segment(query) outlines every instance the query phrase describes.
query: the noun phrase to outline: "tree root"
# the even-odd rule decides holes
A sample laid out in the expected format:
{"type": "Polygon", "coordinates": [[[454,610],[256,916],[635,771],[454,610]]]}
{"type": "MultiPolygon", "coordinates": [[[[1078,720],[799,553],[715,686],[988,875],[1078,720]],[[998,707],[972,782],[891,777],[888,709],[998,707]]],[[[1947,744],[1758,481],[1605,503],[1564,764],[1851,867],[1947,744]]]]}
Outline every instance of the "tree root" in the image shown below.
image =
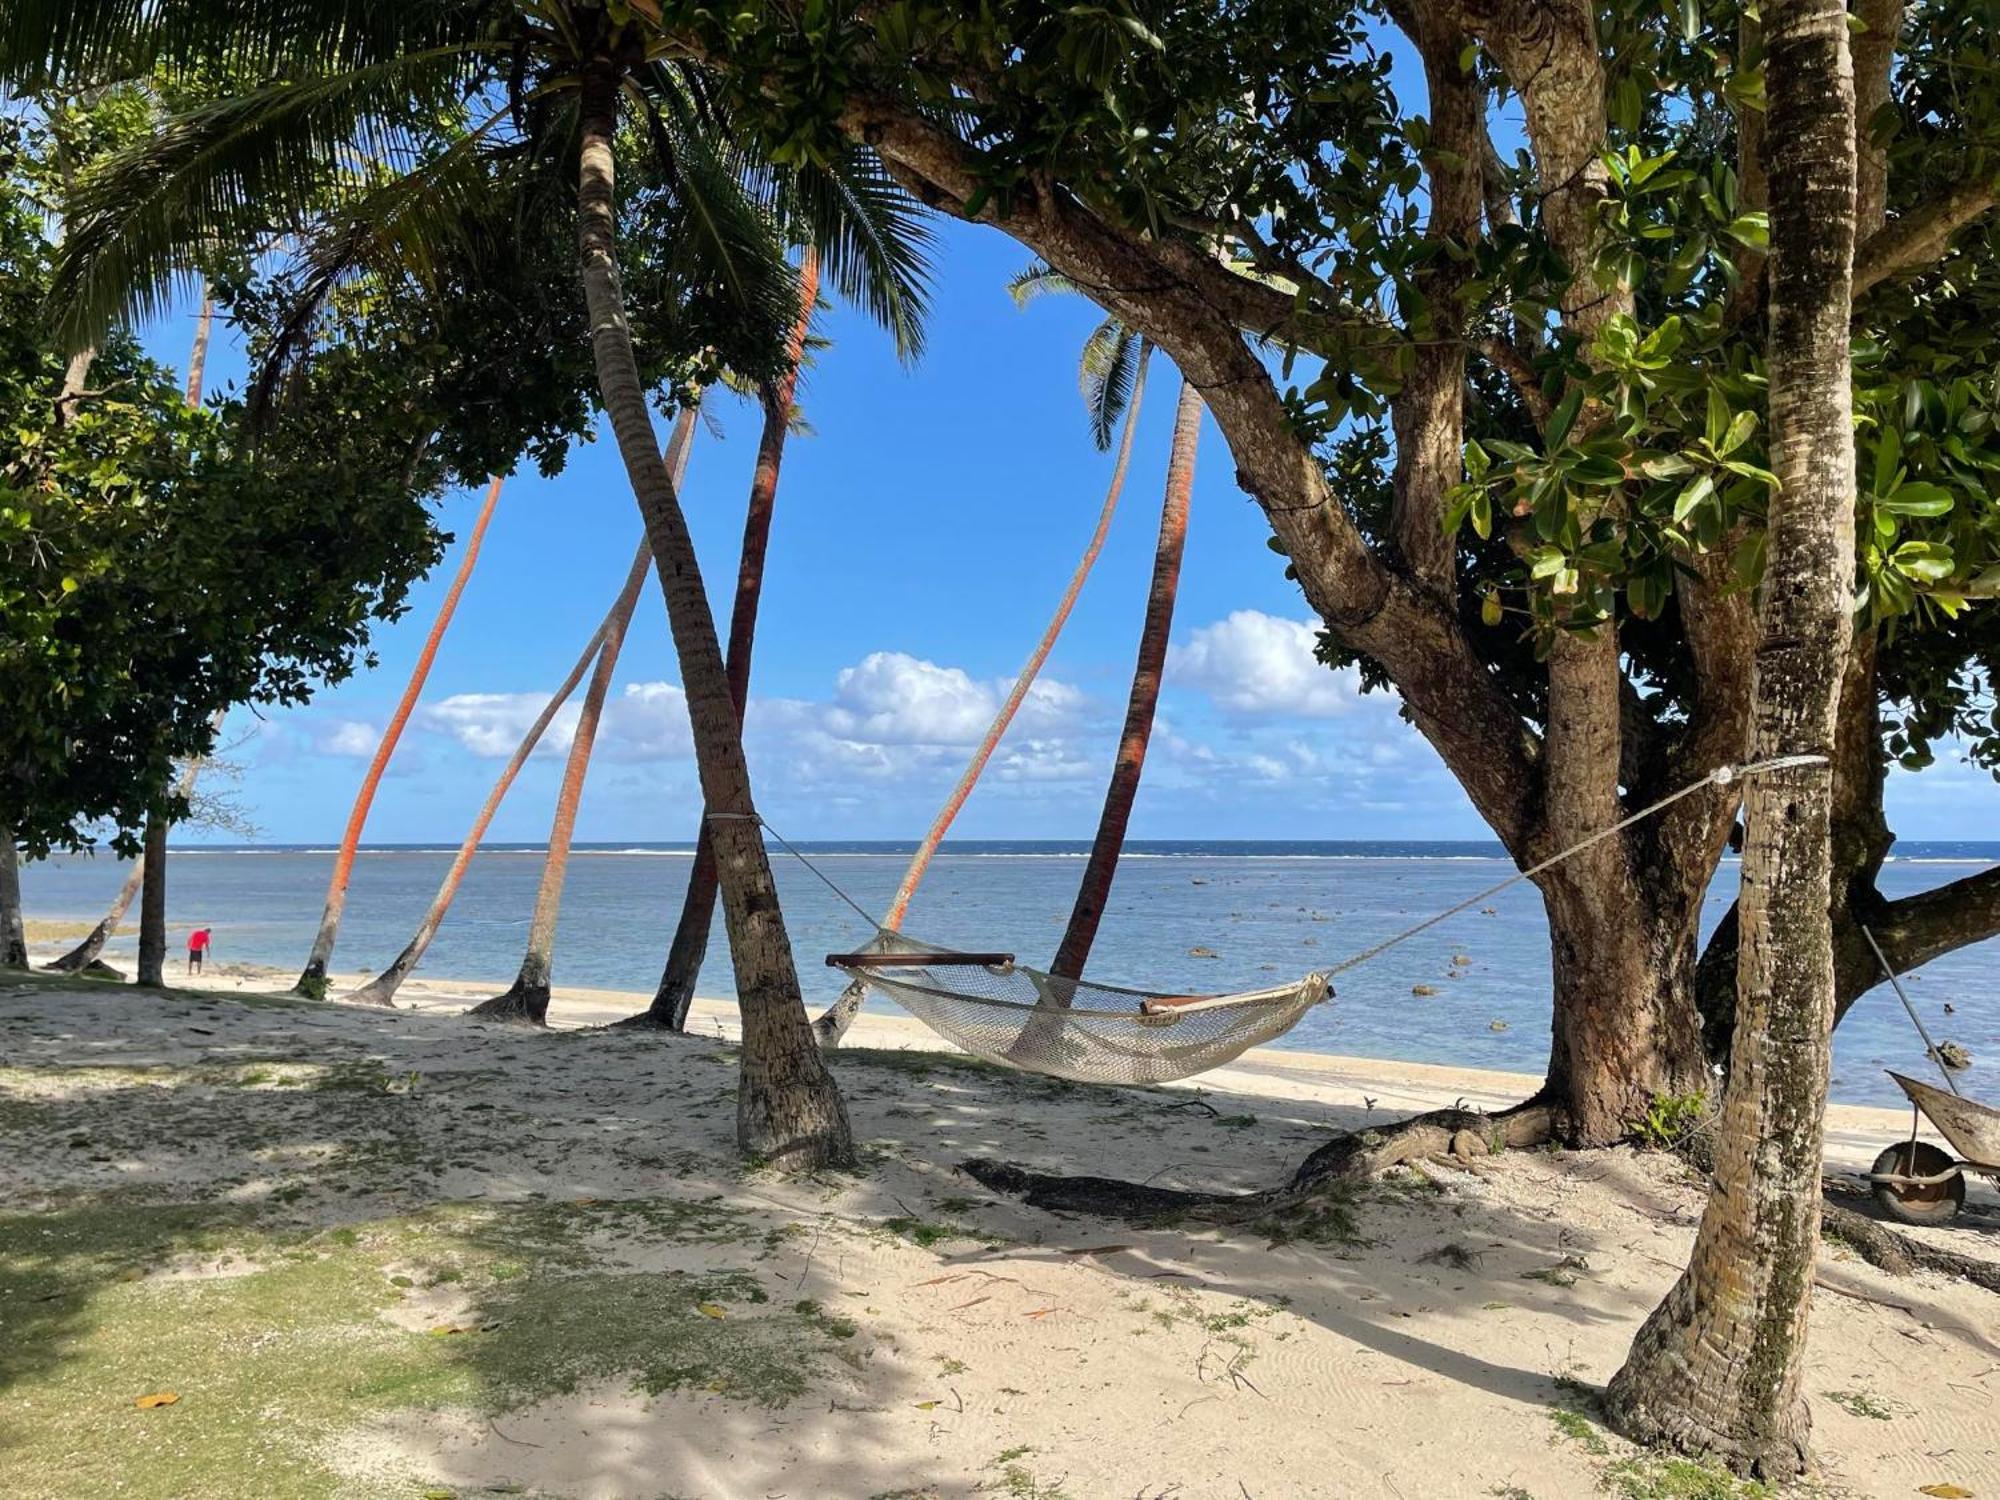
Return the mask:
{"type": "Polygon", "coordinates": [[[546,987],[528,988],[518,984],[502,994],[472,1007],[466,1014],[477,1019],[545,1028],[550,995],[546,987]]]}
{"type": "MultiPolygon", "coordinates": [[[[1432,1111],[1392,1125],[1341,1135],[1317,1148],[1282,1186],[1240,1194],[1189,1191],[1096,1176],[1048,1174],[989,1158],[963,1160],[957,1168],[991,1191],[1017,1197],[1034,1208],[1133,1221],[1241,1225],[1296,1212],[1315,1199],[1400,1164],[1448,1156],[1461,1161],[1507,1149],[1522,1149],[1545,1143],[1552,1136],[1553,1116],[1547,1106],[1531,1100],[1495,1115],[1457,1108],[1432,1111]]],[[[1923,1268],[1961,1278],[2000,1294],[2000,1264],[1935,1247],[1830,1199],[1823,1206],[1824,1233],[1849,1245],[1872,1265],[1899,1276],[1923,1268]]]]}
{"type": "Polygon", "coordinates": [[[991,1190],[1019,1197],[1032,1207],[1131,1220],[1171,1220],[1223,1225],[1248,1223],[1298,1210],[1315,1198],[1409,1161],[1449,1155],[1463,1162],[1506,1148],[1520,1149],[1543,1143],[1550,1137],[1554,1120],[1547,1106],[1532,1100],[1495,1115],[1458,1107],[1432,1111],[1392,1125],[1342,1135],[1314,1150],[1282,1186],[1245,1193],[1190,1192],[1107,1178],[1036,1173],[1012,1164],[983,1158],[960,1162],[959,1169],[991,1190]]]}
{"type": "Polygon", "coordinates": [[[607,1024],[600,1029],[607,1031],[642,1032],[681,1032],[685,1029],[673,1026],[667,1018],[649,1009],[607,1024]]]}
{"type": "Polygon", "coordinates": [[[1873,1265],[1894,1275],[1905,1275],[1919,1268],[1963,1278],[1989,1291],[2000,1294],[2000,1264],[1932,1246],[1840,1203],[1829,1200],[1822,1205],[1823,1235],[1841,1240],[1873,1265]]]}

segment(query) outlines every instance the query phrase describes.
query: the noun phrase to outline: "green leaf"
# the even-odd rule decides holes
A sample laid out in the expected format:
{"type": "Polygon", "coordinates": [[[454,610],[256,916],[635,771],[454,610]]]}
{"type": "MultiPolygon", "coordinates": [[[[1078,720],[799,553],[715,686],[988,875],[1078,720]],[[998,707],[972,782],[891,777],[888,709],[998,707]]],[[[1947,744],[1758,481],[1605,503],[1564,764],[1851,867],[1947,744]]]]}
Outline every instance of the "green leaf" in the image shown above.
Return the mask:
{"type": "Polygon", "coordinates": [[[1701,505],[1714,494],[1715,486],[1712,477],[1704,474],[1698,477],[1687,485],[1676,499],[1672,514],[1676,524],[1680,524],[1701,505]]]}
{"type": "Polygon", "coordinates": [[[1711,449],[1718,449],[1728,429],[1732,419],[1731,409],[1725,397],[1716,387],[1710,386],[1707,392],[1706,403],[1705,439],[1711,449]]]}
{"type": "Polygon", "coordinates": [[[1572,386],[1553,411],[1546,434],[1546,443],[1550,453],[1560,447],[1568,435],[1579,413],[1584,397],[1582,386],[1572,386]]]}
{"type": "Polygon", "coordinates": [[[1758,418],[1754,412],[1747,411],[1736,414],[1717,449],[1719,454],[1726,455],[1741,447],[1757,428],[1758,418]]]}
{"type": "Polygon", "coordinates": [[[1946,515],[1954,508],[1955,498],[1952,492],[1936,484],[1918,481],[1906,483],[1889,495],[1878,497],[1875,502],[1877,509],[1905,515],[1924,517],[1934,517],[1946,515]]]}

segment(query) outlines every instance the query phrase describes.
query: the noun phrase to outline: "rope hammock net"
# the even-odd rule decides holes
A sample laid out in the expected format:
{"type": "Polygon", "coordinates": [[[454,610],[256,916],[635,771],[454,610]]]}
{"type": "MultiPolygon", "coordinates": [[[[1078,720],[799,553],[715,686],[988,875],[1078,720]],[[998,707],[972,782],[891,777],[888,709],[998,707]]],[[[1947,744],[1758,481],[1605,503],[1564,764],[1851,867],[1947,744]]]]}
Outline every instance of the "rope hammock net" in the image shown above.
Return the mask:
{"type": "Polygon", "coordinates": [[[1313,973],[1284,986],[1226,995],[1170,996],[1063,978],[1013,962],[1008,955],[970,955],[944,950],[895,932],[881,931],[861,953],[830,956],[827,962],[871,986],[967,1052],[999,1064],[1087,1084],[1148,1084],[1172,1081],[1218,1067],[1290,1030],[1306,1012],[1332,995],[1325,974],[1313,973]]]}

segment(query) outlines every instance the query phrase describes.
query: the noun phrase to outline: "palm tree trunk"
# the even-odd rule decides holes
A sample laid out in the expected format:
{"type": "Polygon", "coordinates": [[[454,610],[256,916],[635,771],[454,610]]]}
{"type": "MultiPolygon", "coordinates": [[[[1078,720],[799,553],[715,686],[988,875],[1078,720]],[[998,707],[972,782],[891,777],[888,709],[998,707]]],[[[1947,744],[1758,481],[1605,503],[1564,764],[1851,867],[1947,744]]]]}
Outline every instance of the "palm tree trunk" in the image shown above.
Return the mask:
{"type": "Polygon", "coordinates": [[[157,812],[149,815],[144,834],[144,867],[136,983],[161,988],[164,984],[166,941],[165,916],[167,819],[157,812]]]}
{"type": "MultiPolygon", "coordinates": [[[[1125,722],[1099,825],[1070,919],[1050,969],[1055,977],[1072,980],[1081,978],[1108,899],[1141,778],[1161,688],[1186,536],[1195,458],[1203,411],[1200,395],[1184,378],[1176,413],[1174,434],[1153,575],[1125,722]]],[[[1050,998],[1066,1005],[1067,995],[1055,989],[1050,998]]]]}
{"type": "Polygon", "coordinates": [[[86,937],[73,948],[49,965],[50,970],[56,972],[83,972],[96,963],[105,944],[123,920],[133,901],[138,896],[144,877],[144,849],[131,865],[109,909],[86,937]]]}
{"type": "MultiPolygon", "coordinates": [[[[145,855],[143,851],[130,869],[109,911],[84,940],[50,966],[57,971],[74,972],[84,970],[94,962],[146,879],[145,855]]],[[[189,407],[200,407],[213,319],[213,301],[210,289],[204,284],[188,366],[183,399],[189,407]]],[[[91,360],[80,354],[73,362],[65,383],[66,393],[73,385],[80,390],[91,360]]],[[[192,763],[184,770],[177,791],[183,798],[191,792],[199,763],[192,763]]],[[[219,731],[223,716],[219,711],[213,719],[212,727],[219,731]]]]}
{"type": "MultiPolygon", "coordinates": [[[[787,373],[760,391],[764,417],[756,466],[749,495],[725,663],[731,693],[740,721],[746,709],[757,618],[783,454],[792,419],[800,362],[817,300],[819,269],[817,253],[809,246],[803,254],[800,275],[800,313],[789,338],[787,373]]],[[[698,974],[706,955],[718,893],[715,854],[706,821],[698,831],[686,893],[659,986],[647,1011],[618,1024],[649,1029],[683,1030],[698,974]]]]}
{"type": "Polygon", "coordinates": [[[12,829],[0,824],[0,968],[26,969],[28,960],[19,874],[18,854],[12,829]]]}
{"type": "Polygon", "coordinates": [[[617,122],[619,79],[616,64],[599,57],[585,67],[579,116],[579,257],[602,399],[641,510],[665,600],[688,703],[699,777],[715,850],[744,1031],[736,1124],[740,1149],[793,1171],[854,1162],[852,1138],[843,1103],[812,1036],[754,803],[737,715],[692,541],[670,474],[657,450],[624,307],[617,260],[613,139],[617,122]]]}
{"type": "MultiPolygon", "coordinates": [[[[1688,1269],[1646,1323],[1606,1394],[1609,1412],[1628,1435],[1716,1459],[1763,1479],[1786,1482],[1807,1467],[1810,1415],[1801,1384],[1819,1230],[1824,1120],[1835,996],[1830,764],[1786,769],[1751,783],[1745,794],[1746,841],[1741,870],[1737,1007],[1712,1188],[1688,1269]]],[[[1856,212],[1855,96],[1845,6],[1837,0],[1774,0],[1767,8],[1771,220],[1769,374],[1773,466],[1782,484],[1769,515],[1770,561],[1761,594],[1750,756],[1830,755],[1850,637],[1856,488],[1849,333],[1856,212]]]]}
{"type": "MultiPolygon", "coordinates": [[[[967,767],[916,850],[882,921],[885,930],[899,930],[909,905],[934,856],[1048,658],[1101,551],[1120,498],[1129,464],[1151,350],[1143,340],[1114,467],[1094,531],[1050,620],[967,767]]],[[[866,986],[858,980],[850,982],[836,1002],[814,1023],[823,1047],[838,1046],[865,998],[866,986]]]]}
{"type": "MultiPolygon", "coordinates": [[[[390,1005],[403,980],[417,967],[447,913],[466,872],[503,799],[547,729],[595,659],[607,633],[612,615],[629,608],[622,591],[605,620],[596,628],[573,667],[522,738],[487,797],[409,943],[380,975],[343,998],[354,1003],[390,1005]]],[[[642,540],[627,585],[635,598],[650,561],[650,552],[642,540]]]]}
{"type": "MultiPolygon", "coordinates": [[[[574,827],[596,735],[622,647],[651,559],[650,549],[643,540],[605,629],[570,748],[556,806],[523,961],[510,989],[472,1008],[469,1014],[482,1018],[541,1026],[546,1024],[555,936],[574,827]]],[[[677,486],[684,480],[697,409],[691,405],[682,409],[669,442],[668,466],[677,486]]]]}
{"type": "Polygon", "coordinates": [[[474,566],[501,489],[502,477],[496,475],[491,481],[464,554],[398,704],[374,752],[351,811],[333,866],[319,928],[308,959],[293,992],[313,998],[325,997],[327,977],[358,845],[379,783],[424,686],[443,637],[474,566]]]}

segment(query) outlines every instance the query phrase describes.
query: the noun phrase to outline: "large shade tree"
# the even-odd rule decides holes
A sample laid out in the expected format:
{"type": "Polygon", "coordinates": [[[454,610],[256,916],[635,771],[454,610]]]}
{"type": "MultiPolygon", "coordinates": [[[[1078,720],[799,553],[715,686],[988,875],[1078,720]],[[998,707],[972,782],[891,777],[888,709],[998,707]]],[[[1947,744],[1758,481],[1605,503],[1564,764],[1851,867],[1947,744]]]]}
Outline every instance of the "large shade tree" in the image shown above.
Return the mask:
{"type": "MultiPolygon", "coordinates": [[[[1399,103],[1360,8],[1237,0],[1202,6],[664,7],[661,43],[735,81],[737,110],[768,142],[810,152],[863,141],[925,202],[1010,233],[1173,357],[1205,399],[1336,657],[1389,686],[1517,861],[1537,860],[1740,757],[1747,742],[1752,604],[1772,480],[1764,441],[1762,49],[1735,9],[1616,7],[1520,0],[1395,0],[1384,8],[1418,56],[1429,101],[1422,117],[1399,103]],[[1499,119],[1518,120],[1523,150],[1500,150],[1499,119]]],[[[1990,355],[1956,344],[1942,386],[1917,323],[1956,315],[1988,282],[1994,92],[1982,84],[1992,17],[1974,5],[1919,7],[1866,64],[1866,141],[1887,214],[1857,252],[1859,326],[1883,352],[1865,373],[1872,430],[1863,458],[1869,627],[1920,632],[1968,599],[1991,554],[1990,355]],[[1893,412],[1898,458],[1883,462],[1874,436],[1893,412]]],[[[1737,789],[1714,785],[1538,878],[1551,928],[1555,1013],[1547,1085],[1505,1128],[1586,1143],[1621,1138],[1653,1097],[1707,1084],[1696,981],[1698,912],[1737,813],[1737,789]]]]}
{"type": "Polygon", "coordinates": [[[495,161],[521,176],[525,198],[569,207],[596,388],[653,550],[688,703],[745,1029],[737,1131],[743,1149],[794,1168],[846,1161],[853,1151],[844,1111],[810,1033],[761,832],[719,642],[680,500],[658,448],[624,289],[621,230],[629,226],[634,194],[620,195],[620,154],[643,150],[657,200],[680,208],[681,241],[704,245],[738,307],[762,307],[781,325],[796,293],[772,217],[801,224],[835,284],[863,294],[904,329],[921,292],[902,232],[911,214],[865,146],[805,154],[772,142],[761,167],[734,154],[730,122],[696,69],[660,50],[646,8],[591,3],[362,6],[340,3],[218,6],[193,1],[127,10],[28,5],[0,39],[0,72],[17,81],[81,79],[135,65],[170,74],[226,64],[230,75],[268,80],[169,123],[152,145],[113,161],[88,234],[72,235],[66,327],[79,346],[114,309],[146,300],[188,265],[198,245],[254,239],[272,221],[300,224],[313,289],[334,285],[354,265],[389,266],[427,286],[490,194],[495,161]],[[324,184],[358,158],[373,168],[327,213],[324,184]],[[766,186],[773,217],[750,211],[745,178],[766,186]],[[438,117],[456,126],[449,142],[434,150],[438,117]]]}

